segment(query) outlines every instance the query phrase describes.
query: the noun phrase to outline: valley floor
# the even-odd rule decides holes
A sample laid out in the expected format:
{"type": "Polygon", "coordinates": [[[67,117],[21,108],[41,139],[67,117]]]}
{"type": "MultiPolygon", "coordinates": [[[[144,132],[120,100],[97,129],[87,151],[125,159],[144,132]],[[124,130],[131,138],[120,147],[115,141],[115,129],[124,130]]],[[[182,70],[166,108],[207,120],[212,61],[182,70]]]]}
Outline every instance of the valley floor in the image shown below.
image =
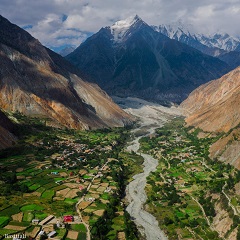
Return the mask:
{"type": "Polygon", "coordinates": [[[133,181],[131,181],[127,187],[126,192],[127,196],[126,197],[129,203],[127,210],[134,221],[138,227],[139,231],[143,237],[149,240],[163,240],[167,239],[163,231],[159,228],[158,223],[155,217],[143,209],[143,207],[147,199],[145,191],[146,184],[146,180],[150,173],[155,171],[158,165],[158,161],[149,155],[145,154],[139,152],[140,145],[139,142],[142,137],[147,136],[154,136],[155,132],[155,129],[162,126],[168,121],[180,114],[179,110],[176,107],[168,108],[136,98],[130,98],[124,99],[118,98],[114,98],[121,106],[126,111],[137,117],[139,126],[132,131],[132,135],[134,139],[129,144],[127,147],[127,151],[136,153],[144,158],[143,168],[143,172],[133,176],[133,181]]]}
{"type": "Polygon", "coordinates": [[[139,121],[139,126],[134,131],[135,140],[128,146],[128,150],[136,152],[144,157],[148,166],[144,168],[144,172],[134,176],[134,180],[127,187],[127,194],[130,203],[127,209],[137,225],[140,232],[145,235],[144,239],[166,239],[160,233],[156,236],[152,234],[154,227],[161,228],[169,239],[202,239],[206,240],[211,239],[221,239],[236,240],[240,239],[240,231],[239,227],[240,221],[240,197],[239,193],[240,177],[240,172],[232,166],[224,164],[216,159],[212,160],[209,157],[209,148],[211,144],[217,141],[221,135],[213,136],[208,133],[201,134],[199,129],[195,130],[184,126],[184,122],[178,109],[174,107],[170,108],[166,108],[143,100],[132,98],[123,99],[115,98],[115,101],[119,103],[126,111],[136,116],[139,121]],[[157,159],[156,167],[151,169],[151,165],[149,159],[157,159]],[[157,218],[158,223],[154,223],[157,218]]]}
{"type": "Polygon", "coordinates": [[[182,118],[177,118],[172,121],[167,123],[162,127],[156,130],[155,136],[151,138],[145,137],[140,140],[140,150],[154,156],[158,161],[158,166],[155,172],[151,173],[147,180],[146,190],[148,199],[144,208],[156,217],[161,227],[165,232],[169,239],[209,239],[216,240],[223,239],[234,240],[239,239],[239,227],[240,219],[239,215],[240,197],[238,192],[240,177],[240,172],[236,169],[219,161],[209,159],[209,146],[218,139],[218,136],[213,137],[209,135],[204,138],[197,138],[199,130],[184,127],[184,122],[182,118]]]}
{"type": "Polygon", "coordinates": [[[19,125],[20,140],[13,148],[0,151],[0,238],[4,238],[6,234],[25,233],[27,237],[41,239],[49,234],[53,234],[55,239],[79,240],[86,239],[132,240],[143,239],[155,240],[160,239],[216,239],[238,240],[240,235],[239,227],[240,221],[240,172],[231,166],[208,159],[208,149],[210,144],[217,140],[218,136],[206,136],[202,139],[197,138],[199,131],[184,127],[179,109],[175,107],[168,108],[136,98],[121,99],[115,97],[114,100],[128,112],[134,115],[138,121],[134,129],[123,128],[107,129],[91,131],[77,131],[65,129],[58,129],[46,126],[46,121],[27,118],[19,114],[12,115],[11,119],[16,119],[19,125]]]}

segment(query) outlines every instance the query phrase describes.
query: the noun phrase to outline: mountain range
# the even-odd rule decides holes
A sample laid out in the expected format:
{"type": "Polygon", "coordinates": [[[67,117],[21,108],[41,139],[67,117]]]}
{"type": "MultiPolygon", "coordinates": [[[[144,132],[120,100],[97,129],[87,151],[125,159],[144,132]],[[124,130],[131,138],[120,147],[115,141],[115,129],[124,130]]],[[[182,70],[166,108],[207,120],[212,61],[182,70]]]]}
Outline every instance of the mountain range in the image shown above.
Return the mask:
{"type": "Polygon", "coordinates": [[[48,118],[51,125],[58,126],[63,126],[78,129],[89,129],[103,127],[107,127],[122,126],[131,122],[131,117],[116,105],[107,94],[103,91],[95,84],[89,83],[80,78],[80,72],[61,56],[46,48],[37,40],[24,30],[8,21],[5,17],[0,16],[0,108],[6,111],[18,112],[30,116],[48,118]]]}
{"type": "Polygon", "coordinates": [[[211,56],[217,57],[221,60],[225,62],[233,69],[240,65],[240,38],[234,37],[226,33],[217,32],[213,34],[208,35],[196,32],[191,24],[183,24],[182,21],[180,21],[170,24],[164,24],[157,26],[151,26],[154,30],[159,32],[172,39],[176,40],[192,47],[202,52],[211,56]]]}
{"type": "MultiPolygon", "coordinates": [[[[159,27],[156,31],[137,16],[117,22],[111,26],[103,28],[84,42],[79,47],[66,57],[69,61],[45,47],[27,32],[0,16],[0,116],[1,146],[9,146],[15,142],[16,138],[13,133],[13,125],[1,110],[21,113],[29,116],[46,118],[49,125],[81,129],[91,129],[95,128],[121,126],[130,123],[134,119],[116,105],[108,95],[95,84],[97,83],[112,95],[138,97],[161,102],[167,101],[180,102],[185,99],[192,90],[196,89],[181,105],[187,113],[187,123],[208,132],[216,132],[225,131],[226,137],[232,135],[232,129],[238,129],[240,116],[239,111],[239,67],[218,80],[208,81],[220,77],[230,69],[228,65],[215,57],[210,56],[175,39],[171,39],[160,32],[159,27]],[[85,82],[86,79],[96,83],[85,82]],[[73,66],[70,61],[79,68],[73,66]]],[[[225,49],[219,49],[226,54],[236,54],[238,49],[235,43],[235,50],[229,52],[225,49]]]]}
{"type": "Polygon", "coordinates": [[[162,24],[158,26],[152,26],[156,31],[160,32],[165,35],[172,39],[194,46],[192,43],[194,40],[197,43],[212,49],[212,48],[219,49],[223,50],[227,52],[234,51],[240,51],[240,38],[231,36],[227,33],[219,32],[217,32],[213,34],[208,34],[197,33],[192,24],[185,24],[180,20],[176,22],[174,22],[171,24],[162,24]]]}
{"type": "Polygon", "coordinates": [[[192,25],[185,25],[181,22],[177,22],[169,25],[152,26],[154,30],[159,32],[170,38],[192,47],[208,55],[219,58],[221,60],[227,63],[230,67],[235,69],[217,80],[213,80],[207,83],[202,85],[193,91],[184,102],[181,103],[181,107],[185,110],[187,125],[201,129],[206,133],[202,136],[209,136],[207,135],[222,132],[222,137],[211,146],[209,150],[209,156],[213,159],[217,159],[233,165],[240,170],[240,157],[239,153],[240,145],[240,110],[239,112],[240,97],[240,38],[233,37],[226,33],[216,33],[211,35],[207,35],[196,33],[192,25]]]}
{"type": "Polygon", "coordinates": [[[115,95],[124,97],[129,96],[133,96],[155,101],[162,102],[166,100],[179,103],[186,98],[191,91],[200,85],[221,76],[230,70],[228,64],[214,57],[204,54],[194,48],[175,40],[173,40],[156,30],[143,21],[140,17],[136,16],[127,19],[119,21],[110,26],[102,28],[97,33],[90,37],[65,58],[85,73],[85,77],[89,80],[98,84],[111,95],[115,95]]]}

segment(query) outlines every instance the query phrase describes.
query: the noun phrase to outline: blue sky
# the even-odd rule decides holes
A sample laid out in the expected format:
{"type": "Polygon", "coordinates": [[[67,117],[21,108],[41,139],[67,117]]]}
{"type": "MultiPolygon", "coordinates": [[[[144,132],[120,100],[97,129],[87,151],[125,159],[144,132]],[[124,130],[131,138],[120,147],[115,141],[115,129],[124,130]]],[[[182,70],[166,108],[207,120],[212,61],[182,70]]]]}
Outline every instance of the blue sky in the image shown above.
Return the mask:
{"type": "Polygon", "coordinates": [[[150,25],[157,25],[165,23],[170,23],[182,19],[184,22],[193,24],[197,31],[204,33],[209,33],[219,30],[223,32],[227,32],[233,35],[240,35],[240,30],[239,26],[240,18],[240,0],[202,0],[200,1],[188,0],[91,0],[20,0],[0,0],[0,14],[7,18],[12,22],[24,28],[45,45],[51,48],[58,49],[67,45],[76,47],[89,36],[103,27],[111,25],[116,21],[137,14],[150,25]]]}

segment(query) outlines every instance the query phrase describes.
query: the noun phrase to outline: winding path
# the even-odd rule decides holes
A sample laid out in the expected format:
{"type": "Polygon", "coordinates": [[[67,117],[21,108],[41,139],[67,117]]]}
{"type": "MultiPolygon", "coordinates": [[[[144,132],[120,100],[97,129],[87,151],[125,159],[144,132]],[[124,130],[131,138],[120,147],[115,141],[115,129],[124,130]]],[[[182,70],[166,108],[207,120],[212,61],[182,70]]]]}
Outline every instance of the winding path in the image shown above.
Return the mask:
{"type": "Polygon", "coordinates": [[[86,233],[86,240],[91,240],[90,229],[89,230],[89,225],[85,222],[84,221],[82,217],[81,210],[80,212],[78,205],[79,207],[79,204],[83,201],[84,197],[83,197],[77,202],[76,206],[76,210],[79,216],[79,218],[86,228],[87,232],[86,233]]]}
{"type": "Polygon", "coordinates": [[[86,190],[86,192],[75,205],[76,210],[77,214],[78,212],[79,218],[86,228],[87,232],[86,233],[86,240],[91,240],[91,236],[90,232],[89,225],[83,220],[81,212],[79,208],[79,204],[84,200],[84,198],[88,192],[92,185],[99,172],[101,173],[106,165],[108,164],[109,160],[107,160],[107,161],[101,168],[95,176],[93,177],[86,190]]]}
{"type": "Polygon", "coordinates": [[[203,207],[198,201],[199,200],[196,200],[193,196],[189,195],[199,206],[203,214],[205,219],[206,219],[207,223],[211,229],[211,230],[215,231],[214,230],[212,227],[208,217],[207,216],[203,207]]]}
{"type": "Polygon", "coordinates": [[[226,181],[222,189],[222,193],[224,194],[228,201],[228,204],[232,209],[234,213],[234,215],[237,215],[238,217],[238,210],[232,205],[231,200],[227,194],[224,192],[226,191],[224,191],[227,185],[227,183],[226,181]]]}

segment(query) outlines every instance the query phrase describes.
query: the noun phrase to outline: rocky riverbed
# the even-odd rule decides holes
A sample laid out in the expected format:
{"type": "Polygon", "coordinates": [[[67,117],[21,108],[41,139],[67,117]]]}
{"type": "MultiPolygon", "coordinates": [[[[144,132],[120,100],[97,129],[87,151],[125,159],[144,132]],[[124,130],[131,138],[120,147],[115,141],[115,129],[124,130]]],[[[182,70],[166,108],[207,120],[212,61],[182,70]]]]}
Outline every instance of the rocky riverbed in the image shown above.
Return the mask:
{"type": "Polygon", "coordinates": [[[127,112],[135,116],[138,120],[139,126],[132,131],[133,140],[129,143],[127,147],[127,151],[133,151],[141,155],[144,159],[143,168],[143,172],[134,176],[133,181],[128,184],[126,191],[126,197],[129,203],[127,210],[137,226],[139,231],[144,238],[148,240],[164,240],[168,239],[162,230],[161,230],[155,217],[149,213],[144,210],[144,205],[147,199],[146,192],[145,194],[146,178],[149,176],[150,172],[155,171],[158,164],[158,160],[147,154],[140,153],[139,150],[140,146],[139,142],[140,138],[154,133],[156,128],[162,127],[164,123],[178,115],[182,115],[181,114],[177,107],[167,108],[157,104],[147,102],[143,100],[135,98],[128,98],[124,99],[118,98],[113,99],[127,112]]]}

